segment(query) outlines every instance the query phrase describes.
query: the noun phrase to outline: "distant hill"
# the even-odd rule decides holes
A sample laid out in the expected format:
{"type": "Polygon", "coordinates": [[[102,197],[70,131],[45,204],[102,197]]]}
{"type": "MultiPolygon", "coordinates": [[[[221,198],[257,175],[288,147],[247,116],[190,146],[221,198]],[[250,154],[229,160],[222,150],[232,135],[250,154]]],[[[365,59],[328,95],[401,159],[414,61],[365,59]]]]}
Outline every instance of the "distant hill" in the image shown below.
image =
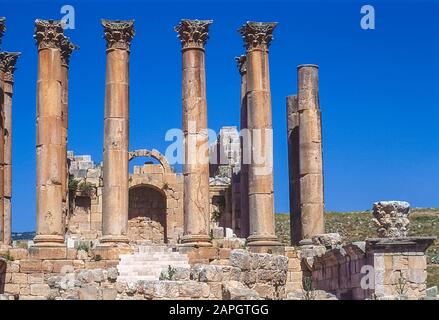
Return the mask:
{"type": "Polygon", "coordinates": [[[34,231],[30,231],[28,232],[12,232],[12,239],[13,241],[24,240],[31,240],[35,237],[35,233],[34,231]]]}

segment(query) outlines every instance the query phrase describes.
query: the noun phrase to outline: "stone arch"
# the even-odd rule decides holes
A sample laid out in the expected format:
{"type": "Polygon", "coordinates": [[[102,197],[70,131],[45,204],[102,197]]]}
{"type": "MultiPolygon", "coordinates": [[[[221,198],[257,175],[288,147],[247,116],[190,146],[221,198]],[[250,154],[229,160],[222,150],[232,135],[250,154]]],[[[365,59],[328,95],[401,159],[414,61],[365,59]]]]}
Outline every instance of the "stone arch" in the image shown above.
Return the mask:
{"type": "Polygon", "coordinates": [[[140,149],[129,152],[129,161],[137,157],[150,157],[156,159],[160,163],[163,168],[165,173],[173,173],[172,169],[167,160],[158,150],[154,149],[150,150],[146,149],[140,149]]]}
{"type": "Polygon", "coordinates": [[[151,240],[156,243],[167,242],[168,238],[167,233],[167,196],[164,190],[157,186],[150,184],[141,184],[143,183],[134,185],[129,188],[129,210],[128,214],[129,222],[129,228],[128,233],[131,240],[151,240]],[[150,219],[148,223],[144,218],[150,219]],[[160,228],[163,228],[162,232],[160,228]]]}

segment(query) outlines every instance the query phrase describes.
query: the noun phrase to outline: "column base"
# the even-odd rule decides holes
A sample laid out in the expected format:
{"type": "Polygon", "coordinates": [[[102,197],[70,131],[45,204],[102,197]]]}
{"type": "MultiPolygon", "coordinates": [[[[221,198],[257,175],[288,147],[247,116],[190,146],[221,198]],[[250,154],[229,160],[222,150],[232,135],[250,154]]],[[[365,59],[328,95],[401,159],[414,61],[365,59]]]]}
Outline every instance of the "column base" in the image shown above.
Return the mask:
{"type": "Polygon", "coordinates": [[[102,236],[99,240],[100,243],[105,244],[111,245],[112,244],[118,244],[123,243],[127,244],[129,243],[129,239],[127,236],[121,235],[116,236],[114,235],[104,235],[106,236],[102,236]]]}
{"type": "Polygon", "coordinates": [[[282,246],[282,245],[278,240],[276,236],[255,235],[252,235],[247,238],[247,246],[251,247],[262,246],[268,247],[272,246],[273,247],[282,246]]]}
{"type": "Polygon", "coordinates": [[[183,235],[181,242],[181,246],[188,247],[209,247],[213,246],[208,235],[185,235],[184,237],[183,235]]]}
{"type": "Polygon", "coordinates": [[[63,236],[59,235],[36,235],[33,240],[35,248],[36,247],[64,247],[65,245],[65,240],[63,236]]]}

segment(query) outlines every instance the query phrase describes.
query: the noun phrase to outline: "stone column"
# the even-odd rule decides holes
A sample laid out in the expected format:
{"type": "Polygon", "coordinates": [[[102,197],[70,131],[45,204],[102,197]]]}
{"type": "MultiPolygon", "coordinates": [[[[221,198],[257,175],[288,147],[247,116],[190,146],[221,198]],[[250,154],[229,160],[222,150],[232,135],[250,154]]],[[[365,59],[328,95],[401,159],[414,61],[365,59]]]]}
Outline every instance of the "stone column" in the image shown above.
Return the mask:
{"type": "Polygon", "coordinates": [[[4,104],[3,108],[4,112],[4,185],[4,211],[3,224],[4,226],[3,243],[7,245],[11,245],[11,236],[12,214],[11,202],[12,198],[12,101],[14,77],[15,65],[20,54],[15,52],[5,53],[4,62],[4,104]]]}
{"type": "Polygon", "coordinates": [[[299,117],[297,96],[288,96],[286,102],[287,110],[287,133],[288,155],[289,181],[290,218],[290,225],[291,243],[296,246],[303,238],[302,235],[300,201],[300,173],[299,160],[300,156],[299,133],[299,117]]]}
{"type": "Polygon", "coordinates": [[[67,216],[69,204],[68,199],[69,190],[68,189],[68,182],[69,176],[68,169],[67,154],[68,132],[68,75],[70,58],[71,54],[74,50],[79,48],[71,42],[69,38],[65,37],[64,38],[61,43],[61,80],[62,92],[61,103],[62,107],[61,114],[62,127],[61,132],[62,154],[63,164],[61,170],[61,174],[63,213],[63,220],[65,224],[67,216]]]}
{"type": "Polygon", "coordinates": [[[208,30],[211,20],[182,20],[175,28],[182,45],[182,89],[183,123],[185,157],[183,166],[184,176],[184,234],[182,243],[188,246],[210,246],[210,217],[209,194],[209,166],[207,120],[207,110],[205,74],[205,45],[208,38],[208,30]]]}
{"type": "Polygon", "coordinates": [[[249,188],[249,202],[250,234],[248,241],[248,246],[276,246],[281,244],[277,241],[275,233],[273,183],[273,147],[271,101],[271,97],[269,77],[268,48],[272,39],[272,33],[277,23],[248,22],[238,30],[243,37],[247,53],[247,95],[248,127],[252,140],[252,155],[248,170],[249,188]]]}
{"type": "Polygon", "coordinates": [[[128,172],[129,122],[129,67],[130,45],[134,35],[134,20],[102,20],[107,47],[106,81],[104,127],[103,182],[103,236],[100,242],[115,243],[127,243],[129,240],[127,236],[128,222],[129,193],[128,178],[128,172]]]}
{"type": "Polygon", "coordinates": [[[4,137],[4,127],[5,123],[4,118],[4,92],[5,56],[5,52],[0,52],[0,152],[0,212],[0,244],[3,244],[4,232],[4,180],[4,146],[5,142],[4,137]]]}
{"type": "Polygon", "coordinates": [[[35,37],[38,48],[37,110],[36,158],[37,178],[36,188],[37,192],[37,218],[36,235],[34,239],[35,246],[49,246],[64,245],[64,227],[62,217],[62,168],[63,164],[61,150],[62,150],[61,133],[62,124],[61,119],[61,41],[64,37],[61,22],[52,20],[36,20],[35,37]]]}
{"type": "Polygon", "coordinates": [[[247,108],[247,68],[246,55],[242,55],[235,58],[238,64],[238,69],[241,77],[240,92],[240,140],[241,160],[240,183],[240,208],[241,206],[240,227],[241,237],[249,237],[249,209],[248,176],[248,165],[251,153],[248,132],[248,127],[247,123],[248,119],[247,108]]]}
{"type": "Polygon", "coordinates": [[[297,67],[298,73],[298,83],[297,106],[299,117],[299,135],[300,151],[299,156],[300,192],[300,211],[301,239],[309,239],[314,235],[324,233],[324,209],[323,186],[322,145],[321,122],[321,115],[319,102],[318,83],[318,66],[314,65],[301,65],[297,67]]]}

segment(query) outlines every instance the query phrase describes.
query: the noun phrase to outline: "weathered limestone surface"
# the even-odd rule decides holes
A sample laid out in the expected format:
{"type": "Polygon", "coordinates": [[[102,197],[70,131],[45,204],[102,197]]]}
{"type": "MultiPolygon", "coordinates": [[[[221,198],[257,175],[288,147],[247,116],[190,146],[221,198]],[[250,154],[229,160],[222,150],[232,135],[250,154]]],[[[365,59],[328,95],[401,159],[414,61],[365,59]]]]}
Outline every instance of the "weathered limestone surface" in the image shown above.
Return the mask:
{"type": "Polygon", "coordinates": [[[20,54],[15,52],[6,52],[3,59],[3,67],[0,61],[0,68],[4,67],[4,79],[3,86],[4,90],[3,109],[4,131],[4,172],[4,203],[3,226],[3,243],[7,245],[11,244],[12,209],[11,205],[12,197],[12,103],[13,89],[15,65],[20,54]]]}
{"type": "MultiPolygon", "coordinates": [[[[4,177],[4,154],[3,150],[5,145],[4,134],[4,125],[5,127],[4,118],[4,104],[3,100],[4,90],[4,64],[5,56],[4,52],[0,52],[0,149],[2,152],[0,152],[0,244],[4,243],[3,242],[4,234],[4,203],[5,205],[4,198],[4,182],[5,184],[4,177]]],[[[0,21],[0,27],[1,25],[1,19],[0,21]]]]}
{"type": "Polygon", "coordinates": [[[240,237],[249,237],[249,188],[248,172],[251,154],[250,143],[248,132],[248,121],[247,98],[247,59],[246,55],[242,55],[236,58],[238,65],[238,69],[241,77],[240,92],[240,109],[241,151],[241,160],[240,183],[241,210],[240,211],[240,237]]]}
{"type": "Polygon", "coordinates": [[[61,103],[62,107],[61,114],[62,127],[61,130],[61,146],[62,150],[61,150],[63,162],[61,169],[62,200],[63,206],[63,221],[66,221],[68,210],[68,178],[69,180],[67,157],[68,128],[68,72],[69,68],[70,56],[73,51],[74,50],[79,48],[71,42],[69,38],[65,37],[61,42],[61,88],[62,86],[61,103]]]}
{"type": "Polygon", "coordinates": [[[184,19],[175,28],[182,45],[182,84],[183,124],[185,159],[183,168],[184,180],[184,235],[182,241],[185,245],[211,246],[209,235],[210,230],[209,193],[209,165],[207,119],[206,85],[205,76],[205,45],[208,38],[208,30],[211,20],[190,20],[184,19]]]}
{"type": "Polygon", "coordinates": [[[410,205],[408,202],[400,201],[381,201],[373,204],[373,213],[374,217],[373,222],[377,227],[378,235],[381,237],[406,237],[408,233],[409,219],[408,219],[410,212],[410,205]]]}
{"type": "Polygon", "coordinates": [[[249,246],[261,246],[280,245],[275,235],[273,183],[273,147],[271,101],[269,74],[268,49],[276,23],[248,22],[238,30],[243,37],[247,53],[247,102],[248,128],[252,137],[252,155],[248,170],[248,189],[249,199],[250,233],[248,240],[249,246]]]}
{"type": "Polygon", "coordinates": [[[299,115],[299,138],[300,150],[299,154],[300,188],[300,215],[301,235],[302,239],[309,239],[314,235],[324,233],[324,209],[323,186],[322,144],[321,123],[321,115],[319,102],[318,83],[318,67],[315,65],[302,65],[298,67],[298,86],[297,103],[299,115]]]}
{"type": "Polygon", "coordinates": [[[104,168],[103,177],[104,181],[103,198],[103,235],[101,242],[115,243],[120,242],[128,242],[127,232],[128,224],[128,162],[129,126],[129,63],[130,45],[134,35],[133,20],[125,21],[114,20],[116,21],[102,20],[107,47],[106,85],[105,98],[104,137],[104,168]]]}
{"type": "Polygon", "coordinates": [[[61,133],[62,126],[61,117],[61,41],[64,37],[60,21],[46,20],[36,20],[35,37],[38,48],[38,70],[37,93],[37,143],[36,147],[37,159],[37,220],[35,244],[39,246],[49,246],[64,244],[64,230],[62,214],[62,169],[63,165],[61,133]]]}
{"type": "Polygon", "coordinates": [[[302,230],[301,212],[300,189],[300,167],[299,163],[300,159],[299,121],[298,103],[297,96],[288,96],[286,101],[287,107],[287,133],[288,155],[289,181],[290,218],[290,231],[292,244],[298,244],[303,239],[302,230]]]}

